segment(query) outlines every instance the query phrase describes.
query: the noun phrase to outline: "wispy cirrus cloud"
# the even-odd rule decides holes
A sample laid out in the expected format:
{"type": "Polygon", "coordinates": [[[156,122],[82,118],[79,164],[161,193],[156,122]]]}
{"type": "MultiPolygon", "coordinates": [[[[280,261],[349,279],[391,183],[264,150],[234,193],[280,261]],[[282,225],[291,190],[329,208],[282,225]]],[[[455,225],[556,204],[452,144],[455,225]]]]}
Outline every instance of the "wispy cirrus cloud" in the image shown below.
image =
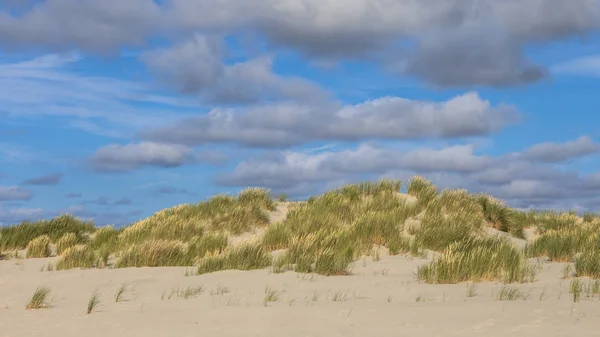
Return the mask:
{"type": "MultiPolygon", "coordinates": [[[[25,119],[43,116],[51,116],[64,127],[73,128],[100,135],[117,138],[127,137],[140,128],[160,125],[166,121],[176,119],[172,111],[200,107],[200,105],[190,100],[155,93],[145,84],[109,77],[82,74],[72,70],[72,66],[83,60],[81,54],[72,52],[61,54],[49,54],[25,61],[13,62],[0,61],[0,102],[11,119],[25,119]],[[139,103],[154,105],[152,109],[138,107],[139,103]]],[[[186,116],[183,111],[179,116],[186,116]]]]}

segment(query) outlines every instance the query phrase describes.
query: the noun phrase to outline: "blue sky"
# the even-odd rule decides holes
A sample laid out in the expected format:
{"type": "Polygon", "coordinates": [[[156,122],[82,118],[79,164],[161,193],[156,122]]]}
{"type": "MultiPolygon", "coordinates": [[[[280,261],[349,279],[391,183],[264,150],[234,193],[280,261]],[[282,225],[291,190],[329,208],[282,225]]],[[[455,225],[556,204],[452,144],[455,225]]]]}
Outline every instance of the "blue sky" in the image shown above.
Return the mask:
{"type": "Polygon", "coordinates": [[[432,1],[427,5],[412,1],[318,0],[259,0],[244,5],[234,1],[184,0],[78,1],[74,0],[10,1],[0,3],[0,225],[51,217],[66,212],[104,224],[123,225],[179,203],[196,202],[218,193],[234,193],[247,186],[262,186],[298,199],[362,179],[396,178],[405,180],[419,173],[444,188],[460,188],[497,195],[513,207],[600,210],[600,106],[594,94],[600,90],[600,1],[594,0],[432,1]]]}

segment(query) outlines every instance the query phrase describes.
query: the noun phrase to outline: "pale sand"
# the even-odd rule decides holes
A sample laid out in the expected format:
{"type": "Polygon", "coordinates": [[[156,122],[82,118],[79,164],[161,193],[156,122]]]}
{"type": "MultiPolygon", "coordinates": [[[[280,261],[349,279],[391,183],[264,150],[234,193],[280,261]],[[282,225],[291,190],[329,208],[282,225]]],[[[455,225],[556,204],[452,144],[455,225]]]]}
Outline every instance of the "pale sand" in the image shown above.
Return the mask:
{"type": "MultiPolygon", "coordinates": [[[[419,284],[413,274],[417,267],[428,260],[397,256],[386,256],[383,252],[379,262],[368,257],[353,263],[352,276],[326,277],[293,273],[273,274],[268,269],[255,271],[228,271],[198,276],[185,276],[187,268],[139,268],[40,272],[41,267],[57,258],[0,261],[0,337],[53,336],[163,336],[167,337],[200,336],[270,336],[274,337],[345,336],[511,336],[585,336],[600,335],[600,301],[584,300],[574,305],[569,289],[570,280],[561,280],[563,264],[545,263],[536,283],[517,286],[530,296],[527,300],[500,301],[495,298],[501,283],[480,283],[474,297],[466,297],[466,284],[448,285],[419,284]],[[51,287],[51,308],[25,311],[25,305],[38,286],[51,287]],[[196,287],[201,285],[206,289],[198,297],[185,299],[167,298],[174,288],[196,287]],[[85,312],[89,298],[96,290],[100,291],[102,303],[98,310],[89,315],[85,312]],[[123,283],[135,287],[125,295],[126,301],[115,303],[114,295],[123,283]],[[281,293],[278,300],[264,305],[266,287],[281,293]]],[[[289,205],[284,204],[271,214],[273,223],[284,219],[289,205]]],[[[231,243],[236,244],[249,240],[262,232],[258,231],[232,238],[231,243]]],[[[522,246],[526,241],[512,238],[515,244],[522,246]]],[[[505,234],[489,229],[488,234],[505,234]]],[[[410,220],[417,226],[419,220],[410,220]]]]}
{"type": "Polygon", "coordinates": [[[244,272],[228,271],[198,276],[184,276],[186,268],[140,268],[109,270],[75,270],[56,272],[39,272],[41,266],[55,259],[10,260],[0,262],[0,336],[274,336],[542,336],[588,336],[600,334],[600,302],[587,300],[574,304],[568,290],[570,280],[561,280],[561,264],[544,264],[537,283],[518,286],[530,295],[528,300],[498,301],[493,293],[501,286],[496,283],[480,283],[476,297],[466,298],[466,285],[434,285],[418,284],[413,275],[415,268],[426,261],[399,256],[384,256],[377,263],[368,258],[355,263],[352,276],[324,277],[291,273],[273,274],[266,270],[244,272]],[[25,304],[38,286],[51,287],[52,307],[38,310],[24,310],[25,304]],[[196,298],[167,300],[172,288],[203,285],[206,290],[196,298]],[[102,294],[102,303],[98,310],[89,315],[85,313],[88,299],[96,289],[102,294]],[[135,291],[127,293],[125,302],[114,303],[114,294],[123,282],[135,287],[135,291]],[[263,306],[265,287],[282,292],[279,300],[263,306]],[[219,287],[229,289],[228,293],[214,294],[219,287]],[[546,297],[540,302],[540,295],[545,287],[546,297]],[[334,301],[336,292],[342,300],[334,301]],[[420,296],[425,301],[416,302],[420,296]]]}

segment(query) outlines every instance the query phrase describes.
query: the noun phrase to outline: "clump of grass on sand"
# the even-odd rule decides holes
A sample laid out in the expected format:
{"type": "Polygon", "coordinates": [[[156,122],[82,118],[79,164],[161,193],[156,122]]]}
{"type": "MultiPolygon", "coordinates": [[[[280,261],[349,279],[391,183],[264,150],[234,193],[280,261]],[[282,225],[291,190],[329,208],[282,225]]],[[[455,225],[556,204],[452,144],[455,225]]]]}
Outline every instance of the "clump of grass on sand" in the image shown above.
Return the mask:
{"type": "Polygon", "coordinates": [[[167,299],[169,299],[169,300],[173,298],[180,299],[186,299],[195,298],[197,297],[204,292],[205,288],[201,285],[197,286],[190,286],[186,288],[180,288],[178,287],[173,289],[169,295],[167,299]]]}
{"type": "Polygon", "coordinates": [[[420,176],[415,176],[410,180],[408,184],[407,189],[408,194],[413,196],[417,198],[418,202],[418,209],[421,210],[426,209],[430,203],[434,200],[437,194],[437,188],[431,182],[420,176]]]}
{"type": "Polygon", "coordinates": [[[517,282],[522,283],[534,281],[536,270],[535,266],[527,263],[522,253],[517,250],[507,239],[491,238],[472,238],[466,241],[462,241],[451,244],[439,257],[428,263],[419,267],[417,271],[417,278],[421,281],[428,283],[458,283],[468,281],[489,281],[500,280],[509,283],[517,282]]]}
{"type": "Polygon", "coordinates": [[[525,300],[529,299],[529,294],[525,293],[521,290],[515,286],[502,285],[502,286],[498,291],[496,296],[498,300],[508,300],[512,301],[520,299],[525,300]]]}
{"type": "Polygon", "coordinates": [[[523,223],[516,221],[513,210],[508,207],[503,201],[486,194],[480,194],[476,197],[482,207],[484,218],[491,227],[501,231],[509,233],[518,238],[524,238],[523,223]]]}
{"type": "Polygon", "coordinates": [[[197,267],[197,275],[230,269],[243,270],[262,269],[271,265],[272,259],[269,253],[257,242],[249,242],[227,249],[223,254],[205,257],[198,260],[197,267]]]}
{"type": "Polygon", "coordinates": [[[51,240],[48,235],[42,235],[35,238],[28,243],[27,248],[27,258],[42,258],[50,256],[50,246],[51,240]]]}
{"type": "Polygon", "coordinates": [[[528,255],[534,257],[545,256],[556,262],[569,262],[574,260],[575,256],[585,251],[592,251],[600,248],[600,236],[598,232],[600,226],[589,224],[568,226],[556,229],[551,229],[547,231],[526,247],[528,255]]]}
{"type": "Polygon", "coordinates": [[[127,284],[125,283],[123,283],[118,289],[115,295],[115,302],[117,303],[123,301],[123,298],[125,294],[128,290],[129,288],[127,284]]]}
{"type": "Polygon", "coordinates": [[[69,232],[60,237],[56,243],[58,255],[62,255],[67,249],[77,245],[78,241],[79,241],[76,234],[74,233],[69,232]]]}
{"type": "Polygon", "coordinates": [[[574,267],[575,269],[575,276],[578,277],[587,276],[596,279],[600,279],[600,252],[596,249],[586,251],[578,255],[575,259],[574,267]]]}
{"type": "Polygon", "coordinates": [[[88,304],[86,309],[86,313],[89,314],[96,310],[101,303],[100,297],[100,293],[97,291],[95,291],[92,295],[88,301],[88,304]]]}
{"type": "Polygon", "coordinates": [[[52,219],[33,222],[24,222],[14,226],[4,227],[0,227],[0,251],[5,251],[26,248],[29,242],[37,237],[45,235],[49,236],[50,240],[54,242],[67,233],[75,233],[79,241],[84,243],[87,233],[93,233],[96,229],[93,223],[82,221],[68,214],[64,214],[52,219]]]}
{"type": "Polygon", "coordinates": [[[120,252],[115,266],[118,268],[133,267],[181,266],[190,266],[192,262],[188,254],[188,247],[184,242],[173,240],[152,240],[132,245],[124,251],[120,252]]]}
{"type": "Polygon", "coordinates": [[[49,295],[51,292],[50,288],[46,287],[38,287],[27,304],[26,305],[26,310],[44,308],[49,306],[49,295]]]}
{"type": "Polygon", "coordinates": [[[56,270],[63,270],[75,268],[93,268],[98,266],[99,259],[96,252],[89,247],[85,245],[78,245],[68,248],[64,251],[60,260],[56,264],[56,270]]]}

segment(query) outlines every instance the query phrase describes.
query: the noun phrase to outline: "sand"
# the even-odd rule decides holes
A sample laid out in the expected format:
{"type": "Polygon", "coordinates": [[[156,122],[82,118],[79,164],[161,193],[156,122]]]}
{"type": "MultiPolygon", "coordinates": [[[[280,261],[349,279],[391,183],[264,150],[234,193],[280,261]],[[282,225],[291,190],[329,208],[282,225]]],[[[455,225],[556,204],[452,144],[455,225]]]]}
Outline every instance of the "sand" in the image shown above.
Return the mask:
{"type": "Polygon", "coordinates": [[[246,271],[227,271],[197,276],[185,276],[186,268],[141,268],[92,270],[40,271],[41,267],[56,258],[0,261],[0,336],[274,336],[567,336],[588,336],[600,334],[600,302],[586,299],[574,304],[568,290],[570,280],[561,280],[562,263],[546,263],[534,284],[518,285],[530,297],[526,300],[498,301],[495,295],[501,283],[480,283],[475,297],[466,297],[466,284],[448,285],[430,285],[417,283],[412,272],[425,260],[399,256],[384,256],[378,262],[368,258],[355,262],[352,276],[326,277],[288,272],[276,275],[268,270],[246,271]],[[25,310],[25,304],[39,285],[51,287],[51,307],[37,310],[25,310]],[[196,287],[203,285],[204,291],[195,298],[168,298],[174,288],[196,287]],[[96,311],[86,315],[87,302],[95,290],[100,292],[102,302],[96,311]],[[126,293],[122,302],[116,303],[113,296],[124,282],[135,288],[126,293]],[[276,301],[264,304],[265,288],[281,293],[276,301]]]}
{"type": "MultiPolygon", "coordinates": [[[[144,268],[41,271],[42,267],[58,258],[0,260],[0,337],[53,336],[112,336],[143,337],[164,336],[219,336],[228,337],[241,336],[290,337],[379,336],[585,336],[600,335],[600,301],[586,298],[575,304],[569,291],[570,279],[562,280],[562,263],[543,263],[535,283],[517,285],[529,298],[502,302],[495,296],[503,284],[491,282],[479,283],[474,297],[467,297],[467,284],[445,285],[419,284],[414,275],[416,268],[428,260],[403,256],[386,256],[384,249],[379,258],[365,257],[352,265],[350,276],[326,277],[288,272],[277,274],[268,269],[252,271],[226,271],[196,276],[185,276],[191,268],[144,268]],[[51,307],[35,310],[25,310],[26,303],[39,285],[51,288],[51,307]],[[101,294],[101,305],[90,314],[86,313],[88,300],[96,290],[101,294]],[[204,290],[200,294],[186,298],[176,296],[177,290],[194,289],[200,287],[204,290]],[[115,294],[124,283],[129,287],[121,302],[115,302],[115,294]],[[265,303],[265,291],[276,294],[272,301],[265,303]]],[[[257,230],[231,238],[230,243],[235,245],[252,239],[263,232],[257,230]]],[[[271,214],[271,221],[276,222],[285,218],[290,205],[285,203],[271,214]]],[[[511,238],[516,245],[523,246],[526,240],[511,238]]],[[[505,235],[489,228],[488,235],[505,235]]]]}

